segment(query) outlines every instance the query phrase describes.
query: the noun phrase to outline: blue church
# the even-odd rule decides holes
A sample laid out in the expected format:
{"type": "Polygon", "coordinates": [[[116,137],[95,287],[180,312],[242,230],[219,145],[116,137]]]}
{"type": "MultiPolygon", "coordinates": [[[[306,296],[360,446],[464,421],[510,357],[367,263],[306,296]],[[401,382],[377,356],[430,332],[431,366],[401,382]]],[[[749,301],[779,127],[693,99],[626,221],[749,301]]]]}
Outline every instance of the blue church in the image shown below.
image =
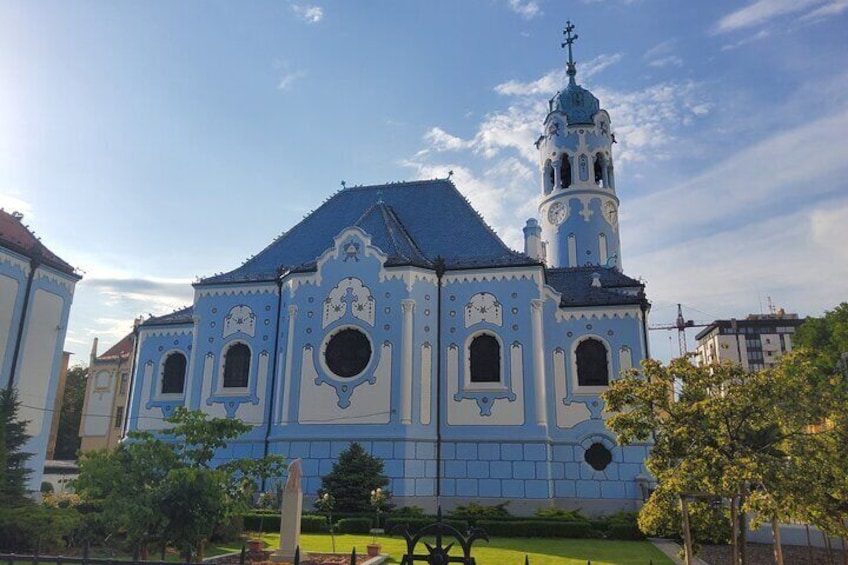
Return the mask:
{"type": "Polygon", "coordinates": [[[637,508],[647,488],[646,445],[619,446],[604,424],[609,415],[600,396],[613,378],[647,358],[647,301],[642,283],[623,274],[610,117],[593,94],[577,84],[570,24],[566,29],[568,83],[550,101],[538,142],[540,181],[537,219],[526,220],[524,252],[508,248],[448,179],[345,187],[239,268],[195,282],[195,302],[189,307],[140,325],[128,420],[129,430],[156,430],[178,405],[202,410],[212,416],[239,418],[254,428],[218,455],[222,459],[272,453],[303,460],[305,494],[313,496],[341,451],[355,440],[384,462],[396,504],[434,508],[437,501],[446,508],[471,501],[492,503],[510,500],[514,513],[554,504],[597,512],[637,508]]]}

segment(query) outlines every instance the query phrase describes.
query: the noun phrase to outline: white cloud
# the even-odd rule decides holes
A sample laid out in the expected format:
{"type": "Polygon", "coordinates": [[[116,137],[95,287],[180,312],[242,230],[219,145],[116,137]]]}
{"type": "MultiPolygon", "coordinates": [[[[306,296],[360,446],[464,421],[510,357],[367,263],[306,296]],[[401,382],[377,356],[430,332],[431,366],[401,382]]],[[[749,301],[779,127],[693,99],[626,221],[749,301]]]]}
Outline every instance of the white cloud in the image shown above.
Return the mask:
{"type": "Polygon", "coordinates": [[[812,21],[825,18],[836,15],[848,9],[848,0],[834,0],[824,5],[817,8],[801,17],[801,21],[812,21]]]}
{"type": "Polygon", "coordinates": [[[323,8],[318,6],[305,4],[301,5],[295,4],[291,6],[293,10],[300,18],[308,23],[318,23],[323,19],[324,15],[323,8]]]}
{"type": "Polygon", "coordinates": [[[424,136],[425,140],[429,142],[431,149],[438,151],[453,151],[469,147],[472,143],[447,133],[439,127],[433,127],[424,136]]]}
{"type": "MultiPolygon", "coordinates": [[[[649,295],[656,306],[675,303],[696,304],[700,311],[709,313],[709,318],[739,316],[756,312],[755,304],[770,295],[779,307],[804,315],[816,315],[833,306],[844,296],[844,281],[848,274],[848,248],[840,244],[848,235],[848,225],[843,220],[848,213],[848,199],[841,200],[828,201],[781,216],[770,216],[731,229],[668,245],[668,238],[649,252],[633,255],[629,261],[631,275],[633,270],[647,279],[649,295]]],[[[663,309],[664,315],[671,321],[670,309],[663,309]]],[[[660,323],[667,321],[654,315],[653,321],[660,323]]],[[[654,334],[655,343],[664,337],[654,334]]]]}
{"type": "Polygon", "coordinates": [[[805,11],[811,8],[813,9],[803,18],[817,12],[821,15],[831,15],[841,12],[846,8],[844,0],[757,0],[751,4],[722,17],[715,27],[715,33],[725,33],[751,27],[763,25],[781,16],[805,11]]]}
{"type": "Polygon", "coordinates": [[[300,70],[296,71],[290,72],[282,76],[278,84],[277,88],[280,90],[286,90],[290,89],[295,82],[302,78],[306,76],[306,71],[300,70]]]}
{"type": "MultiPolygon", "coordinates": [[[[567,77],[565,67],[550,72],[536,80],[525,83],[513,80],[496,85],[494,89],[498,94],[509,96],[528,96],[541,94],[551,97],[567,83],[567,77]]],[[[600,73],[622,59],[622,53],[602,54],[578,67],[578,78],[583,79],[590,78],[600,73]]]]}
{"type": "Polygon", "coordinates": [[[683,65],[683,60],[681,57],[674,55],[669,55],[667,56],[658,58],[653,60],[649,62],[649,66],[658,67],[674,66],[679,67],[683,65]]]}
{"type": "Polygon", "coordinates": [[[763,29],[754,34],[745,37],[735,42],[722,46],[721,51],[729,51],[754,42],[759,41],[771,36],[771,32],[767,30],[763,29]]]}
{"type": "Polygon", "coordinates": [[[0,193],[0,208],[2,208],[8,212],[19,212],[24,214],[25,218],[29,217],[32,212],[33,208],[30,203],[17,196],[18,192],[16,191],[11,191],[6,193],[0,193]]]}
{"type": "Polygon", "coordinates": [[[509,0],[508,5],[511,10],[525,19],[530,19],[542,15],[541,9],[535,0],[509,0]]]}

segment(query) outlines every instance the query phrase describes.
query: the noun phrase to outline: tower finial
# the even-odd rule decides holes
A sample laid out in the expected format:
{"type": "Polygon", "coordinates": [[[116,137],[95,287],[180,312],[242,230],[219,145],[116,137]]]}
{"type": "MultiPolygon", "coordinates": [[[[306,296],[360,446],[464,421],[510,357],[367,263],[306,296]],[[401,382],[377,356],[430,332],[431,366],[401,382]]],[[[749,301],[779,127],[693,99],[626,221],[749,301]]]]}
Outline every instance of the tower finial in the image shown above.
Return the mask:
{"type": "Polygon", "coordinates": [[[577,34],[572,35],[572,31],[576,28],[569,20],[566,24],[563,34],[565,35],[565,40],[561,45],[562,48],[568,47],[567,75],[569,76],[569,83],[571,84],[575,83],[576,65],[573,59],[572,45],[578,38],[577,34]]]}

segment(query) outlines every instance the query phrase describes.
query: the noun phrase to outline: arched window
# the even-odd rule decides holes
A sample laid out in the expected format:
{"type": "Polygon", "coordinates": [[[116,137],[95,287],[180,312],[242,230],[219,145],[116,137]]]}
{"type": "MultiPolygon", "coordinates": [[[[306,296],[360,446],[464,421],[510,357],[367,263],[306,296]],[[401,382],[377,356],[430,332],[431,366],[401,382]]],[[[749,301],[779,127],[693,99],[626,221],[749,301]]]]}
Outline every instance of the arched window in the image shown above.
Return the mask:
{"type": "Polygon", "coordinates": [[[187,362],[185,355],[178,352],[173,352],[166,358],[163,369],[162,384],[161,394],[182,394],[184,391],[185,377],[187,362]]]}
{"type": "Polygon", "coordinates": [[[544,166],[543,183],[543,190],[544,194],[550,194],[554,187],[555,183],[554,170],[550,160],[547,160],[544,166]]]}
{"type": "Polygon", "coordinates": [[[494,336],[486,334],[481,334],[474,338],[471,343],[469,348],[470,360],[470,383],[495,383],[500,382],[501,378],[500,370],[501,364],[500,344],[494,336]]]}
{"type": "Polygon", "coordinates": [[[604,181],[604,158],[602,154],[599,153],[595,155],[594,162],[594,182],[599,186],[605,186],[604,181]]]}
{"type": "Polygon", "coordinates": [[[250,350],[247,345],[240,343],[236,343],[227,350],[224,360],[224,369],[223,388],[243,388],[248,386],[248,382],[251,354],[250,350]]]}
{"type": "Polygon", "coordinates": [[[576,352],[577,377],[579,386],[607,386],[609,383],[609,367],[606,348],[602,342],[596,339],[590,338],[583,341],[577,346],[576,352]]]}
{"type": "Polygon", "coordinates": [[[568,155],[563,154],[561,159],[560,176],[560,184],[561,188],[567,188],[571,186],[572,175],[571,166],[571,161],[568,155]]]}

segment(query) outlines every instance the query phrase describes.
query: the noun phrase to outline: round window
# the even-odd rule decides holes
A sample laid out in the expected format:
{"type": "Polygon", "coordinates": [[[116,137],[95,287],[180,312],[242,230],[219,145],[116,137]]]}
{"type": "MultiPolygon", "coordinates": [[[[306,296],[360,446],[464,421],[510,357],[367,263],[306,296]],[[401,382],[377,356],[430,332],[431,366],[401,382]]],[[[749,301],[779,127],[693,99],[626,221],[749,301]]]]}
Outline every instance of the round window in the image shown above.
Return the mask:
{"type": "Polygon", "coordinates": [[[371,359],[372,351],[370,342],[364,333],[356,329],[348,328],[340,331],[332,336],[326,344],[324,355],[327,368],[338,377],[347,378],[353,377],[361,373],[367,366],[371,359]]]}
{"type": "Polygon", "coordinates": [[[608,448],[606,448],[602,443],[593,443],[585,452],[585,461],[594,469],[598,471],[604,470],[612,460],[612,455],[608,448]]]}

